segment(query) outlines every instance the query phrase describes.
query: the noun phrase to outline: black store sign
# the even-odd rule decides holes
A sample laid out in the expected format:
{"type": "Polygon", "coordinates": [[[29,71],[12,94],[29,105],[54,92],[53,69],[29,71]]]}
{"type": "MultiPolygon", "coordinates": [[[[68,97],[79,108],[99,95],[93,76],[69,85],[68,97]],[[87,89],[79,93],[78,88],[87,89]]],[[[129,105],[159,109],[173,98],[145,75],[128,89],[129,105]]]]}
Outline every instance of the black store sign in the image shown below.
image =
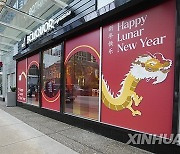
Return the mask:
{"type": "MultiPolygon", "coordinates": [[[[96,0],[82,0],[84,1],[79,0],[75,0],[71,3],[65,8],[56,14],[55,17],[50,19],[42,25],[36,29],[30,34],[28,35],[19,42],[19,44],[18,48],[19,54],[23,54],[31,50],[33,50],[34,46],[36,46],[35,44],[41,40],[45,37],[46,37],[46,41],[48,41],[47,39],[49,35],[56,34],[57,34],[57,31],[59,31],[58,36],[59,35],[63,34],[72,29],[74,29],[75,26],[73,25],[80,25],[76,23],[82,22],[81,23],[82,25],[85,21],[86,20],[82,21],[82,17],[83,17],[92,12],[96,10],[96,0]]],[[[52,39],[52,36],[51,38],[48,39],[52,39]]]]}

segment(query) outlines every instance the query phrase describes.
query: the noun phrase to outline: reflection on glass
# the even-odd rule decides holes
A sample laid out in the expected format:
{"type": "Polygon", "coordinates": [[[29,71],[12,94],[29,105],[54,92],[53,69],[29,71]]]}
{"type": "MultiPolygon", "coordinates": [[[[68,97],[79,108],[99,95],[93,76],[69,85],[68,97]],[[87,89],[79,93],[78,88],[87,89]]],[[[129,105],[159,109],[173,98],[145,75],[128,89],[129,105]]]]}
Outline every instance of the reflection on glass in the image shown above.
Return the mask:
{"type": "Polygon", "coordinates": [[[30,104],[38,106],[39,104],[39,68],[35,65],[33,65],[29,68],[28,73],[28,78],[27,83],[28,83],[27,87],[28,85],[27,92],[28,104],[30,104]]]}
{"type": "Polygon", "coordinates": [[[66,66],[66,82],[65,101],[66,103],[65,108],[65,112],[74,114],[79,115],[86,118],[89,118],[97,120],[98,119],[99,97],[99,65],[96,61],[95,57],[93,57],[90,53],[81,51],[71,57],[66,66]]]}
{"type": "Polygon", "coordinates": [[[56,96],[59,91],[60,87],[60,71],[61,53],[61,45],[59,45],[59,46],[52,48],[43,52],[43,80],[42,85],[44,94],[48,97],[51,98],[55,96],[56,96]]]}

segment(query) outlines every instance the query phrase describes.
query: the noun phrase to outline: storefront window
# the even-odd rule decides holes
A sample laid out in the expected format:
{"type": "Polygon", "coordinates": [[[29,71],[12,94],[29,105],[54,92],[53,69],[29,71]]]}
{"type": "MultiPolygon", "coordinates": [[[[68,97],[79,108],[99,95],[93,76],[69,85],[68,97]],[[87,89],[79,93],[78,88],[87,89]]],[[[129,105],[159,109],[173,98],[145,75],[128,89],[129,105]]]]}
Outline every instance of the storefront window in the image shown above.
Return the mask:
{"type": "Polygon", "coordinates": [[[27,93],[28,101],[29,104],[36,105],[38,106],[39,104],[39,69],[36,65],[32,65],[29,69],[28,74],[28,79],[27,83],[28,81],[27,87],[28,85],[27,89],[27,93]]]}
{"type": "Polygon", "coordinates": [[[67,63],[66,68],[66,80],[65,101],[66,105],[65,108],[65,112],[70,113],[77,115],[79,115],[86,118],[96,119],[97,121],[98,117],[99,97],[99,65],[96,60],[94,56],[87,52],[81,51],[75,54],[71,57],[67,63]]]}
{"type": "Polygon", "coordinates": [[[30,104],[34,105],[39,106],[39,83],[40,79],[39,74],[40,73],[39,68],[39,54],[36,54],[36,55],[29,57],[27,60],[28,67],[27,68],[27,103],[30,104]]]}
{"type": "Polygon", "coordinates": [[[42,107],[53,110],[59,111],[60,109],[60,75],[61,57],[62,47],[60,44],[59,46],[52,48],[43,52],[43,72],[42,91],[42,107]]]}

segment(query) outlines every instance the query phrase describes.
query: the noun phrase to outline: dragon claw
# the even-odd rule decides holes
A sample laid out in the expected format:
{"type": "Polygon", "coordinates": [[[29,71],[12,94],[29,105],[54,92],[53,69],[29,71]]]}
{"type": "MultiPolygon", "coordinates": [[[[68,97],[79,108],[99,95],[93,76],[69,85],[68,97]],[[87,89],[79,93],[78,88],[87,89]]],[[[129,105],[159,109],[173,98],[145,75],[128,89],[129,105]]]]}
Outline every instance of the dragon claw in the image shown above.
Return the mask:
{"type": "Polygon", "coordinates": [[[141,112],[137,110],[133,112],[132,113],[133,116],[141,115],[141,112]]]}
{"type": "Polygon", "coordinates": [[[141,102],[143,98],[142,96],[138,98],[135,100],[135,105],[138,106],[139,106],[139,105],[141,102]]]}
{"type": "Polygon", "coordinates": [[[142,101],[143,97],[142,96],[139,98],[140,102],[142,101]]]}

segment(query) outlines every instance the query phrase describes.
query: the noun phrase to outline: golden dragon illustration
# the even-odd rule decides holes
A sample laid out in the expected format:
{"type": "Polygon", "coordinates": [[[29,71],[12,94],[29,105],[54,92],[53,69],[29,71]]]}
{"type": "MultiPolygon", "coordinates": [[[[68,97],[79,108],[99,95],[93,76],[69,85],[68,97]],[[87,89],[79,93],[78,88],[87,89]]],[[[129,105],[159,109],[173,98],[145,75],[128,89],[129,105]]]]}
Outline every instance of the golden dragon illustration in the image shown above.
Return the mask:
{"type": "Polygon", "coordinates": [[[123,110],[124,108],[128,109],[132,112],[132,116],[141,115],[141,112],[138,110],[134,110],[132,107],[134,101],[135,106],[139,106],[139,105],[143,99],[143,97],[138,95],[135,91],[138,84],[141,80],[146,79],[147,82],[152,79],[156,80],[152,83],[155,85],[155,84],[163,82],[166,78],[168,74],[169,70],[172,65],[172,61],[168,59],[165,59],[163,55],[160,53],[155,53],[154,55],[150,54],[145,54],[141,55],[137,58],[135,60],[131,65],[129,73],[125,75],[125,79],[122,81],[120,85],[122,86],[118,93],[116,97],[112,94],[108,84],[106,80],[105,80],[103,75],[102,80],[102,100],[106,107],[107,107],[112,110],[119,111],[123,110]],[[155,57],[159,54],[162,58],[163,62],[161,63],[162,62],[155,57]]]}

